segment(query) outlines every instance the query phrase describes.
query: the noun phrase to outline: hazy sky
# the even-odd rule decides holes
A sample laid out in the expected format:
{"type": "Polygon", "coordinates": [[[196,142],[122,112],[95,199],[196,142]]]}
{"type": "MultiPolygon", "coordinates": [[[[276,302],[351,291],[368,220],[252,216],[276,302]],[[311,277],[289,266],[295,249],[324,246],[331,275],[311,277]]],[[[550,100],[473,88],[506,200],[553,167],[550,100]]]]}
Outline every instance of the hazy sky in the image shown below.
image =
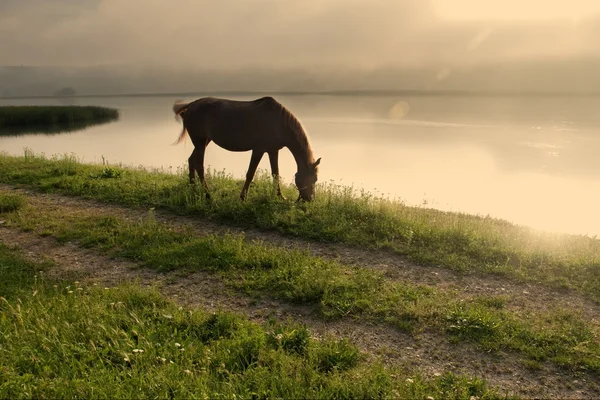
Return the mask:
{"type": "Polygon", "coordinates": [[[326,66],[371,67],[383,65],[419,65],[427,63],[452,66],[498,60],[527,60],[545,57],[600,56],[600,0],[264,0],[0,0],[0,65],[76,65],[137,64],[188,67],[301,66],[326,66]]]}

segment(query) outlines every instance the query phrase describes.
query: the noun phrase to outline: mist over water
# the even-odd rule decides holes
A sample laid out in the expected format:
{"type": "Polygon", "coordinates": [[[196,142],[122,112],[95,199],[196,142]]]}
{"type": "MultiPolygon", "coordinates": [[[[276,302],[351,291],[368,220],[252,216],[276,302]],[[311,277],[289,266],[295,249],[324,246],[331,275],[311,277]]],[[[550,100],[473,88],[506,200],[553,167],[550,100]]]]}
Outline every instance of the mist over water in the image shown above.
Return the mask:
{"type": "MultiPolygon", "coordinates": [[[[600,116],[593,111],[597,98],[583,97],[398,96],[307,96],[275,96],[300,119],[309,134],[316,157],[322,157],[319,181],[349,185],[387,197],[400,199],[409,204],[493,216],[545,230],[593,235],[600,234],[600,215],[596,212],[600,199],[600,158],[596,155],[600,146],[600,116]]],[[[85,162],[100,162],[103,158],[110,162],[170,169],[187,168],[187,160],[193,148],[190,141],[172,147],[182,126],[174,120],[171,106],[176,97],[108,97],[62,100],[76,104],[99,105],[120,108],[121,118],[118,122],[90,128],[83,131],[50,136],[36,135],[0,138],[0,148],[10,154],[21,155],[26,147],[46,155],[74,153],[85,162]]],[[[207,148],[206,167],[224,171],[240,179],[246,174],[250,152],[232,153],[212,144],[207,148]]],[[[296,169],[294,160],[287,149],[280,152],[281,175],[285,182],[291,182],[296,169]]],[[[31,100],[11,100],[10,104],[58,104],[57,99],[31,100]]],[[[268,157],[264,156],[258,168],[269,170],[268,157]]],[[[243,96],[229,96],[240,99],[251,99],[243,96]]],[[[7,100],[0,100],[0,105],[9,104],[7,100]]]]}

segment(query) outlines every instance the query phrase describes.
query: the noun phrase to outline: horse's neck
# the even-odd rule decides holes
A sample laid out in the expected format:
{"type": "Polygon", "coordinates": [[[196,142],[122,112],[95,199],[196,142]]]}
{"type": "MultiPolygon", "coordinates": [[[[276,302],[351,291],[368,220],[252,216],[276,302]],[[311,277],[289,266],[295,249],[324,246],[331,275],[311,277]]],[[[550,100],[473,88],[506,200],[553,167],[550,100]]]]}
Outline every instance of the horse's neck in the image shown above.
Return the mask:
{"type": "Polygon", "coordinates": [[[294,158],[297,164],[298,170],[307,170],[311,164],[314,162],[311,149],[309,143],[303,144],[299,141],[297,137],[294,137],[287,146],[294,158]]]}

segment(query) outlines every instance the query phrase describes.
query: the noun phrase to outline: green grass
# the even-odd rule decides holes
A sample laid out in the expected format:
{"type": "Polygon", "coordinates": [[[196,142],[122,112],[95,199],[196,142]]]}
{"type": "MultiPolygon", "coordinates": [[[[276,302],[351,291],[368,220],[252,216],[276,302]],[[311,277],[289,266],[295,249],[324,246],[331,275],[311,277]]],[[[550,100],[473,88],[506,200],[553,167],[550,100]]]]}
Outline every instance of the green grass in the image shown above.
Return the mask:
{"type": "Polygon", "coordinates": [[[50,267],[51,263],[41,263],[35,264],[27,261],[21,256],[0,242],[0,275],[3,279],[0,279],[0,296],[10,300],[15,297],[23,287],[32,287],[38,278],[38,274],[42,273],[50,267]]]}
{"type": "MultiPolygon", "coordinates": [[[[405,206],[401,203],[374,197],[367,193],[357,193],[350,188],[329,184],[319,185],[316,201],[306,204],[276,199],[270,179],[264,175],[256,178],[245,203],[239,201],[240,182],[223,173],[212,173],[207,176],[214,201],[206,202],[201,188],[187,184],[185,174],[159,170],[150,171],[119,166],[82,164],[73,156],[56,156],[51,159],[27,151],[23,157],[0,155],[0,183],[25,185],[42,191],[73,195],[115,204],[161,208],[177,214],[194,215],[242,227],[264,229],[320,242],[340,242],[359,247],[388,249],[424,265],[433,265],[467,273],[473,272],[496,274],[516,280],[540,283],[553,287],[568,288],[579,291],[600,302],[600,240],[584,236],[544,234],[497,219],[405,206]]],[[[287,185],[283,190],[287,198],[295,198],[296,190],[287,185]]]]}
{"type": "Polygon", "coordinates": [[[119,113],[117,109],[93,106],[2,106],[0,109],[0,135],[14,135],[34,133],[54,133],[65,132],[82,129],[88,126],[108,122],[118,119],[119,113]]]}
{"type": "Polygon", "coordinates": [[[140,221],[129,221],[110,215],[101,215],[94,211],[71,211],[67,214],[54,210],[46,210],[28,206],[22,210],[3,214],[7,225],[54,237],[63,242],[76,242],[83,246],[104,251],[111,255],[131,259],[156,270],[207,271],[221,277],[230,287],[254,297],[266,297],[286,302],[312,306],[321,318],[352,318],[389,325],[406,332],[417,334],[423,331],[432,331],[447,335],[450,339],[472,343],[483,351],[509,350],[522,355],[526,360],[551,361],[561,366],[600,373],[600,346],[597,326],[589,323],[577,312],[550,308],[542,314],[513,313],[504,308],[506,298],[474,297],[461,297],[456,293],[422,285],[387,280],[378,272],[340,264],[336,262],[312,256],[307,252],[277,248],[256,242],[248,243],[239,235],[218,235],[199,236],[189,227],[172,227],[156,221],[151,211],[148,217],[140,221]]]}
{"type": "Polygon", "coordinates": [[[5,192],[0,192],[0,213],[15,211],[22,207],[26,204],[26,200],[24,196],[14,194],[10,194],[5,192]]]}
{"type": "Polygon", "coordinates": [[[3,273],[29,275],[25,280],[10,280],[10,296],[0,298],[0,398],[286,398],[427,398],[468,399],[472,396],[481,399],[503,398],[482,380],[448,373],[432,380],[384,367],[376,362],[367,362],[352,343],[331,338],[315,339],[306,325],[270,323],[259,325],[240,316],[224,312],[210,313],[178,307],[154,290],[131,284],[109,289],[72,283],[54,282],[36,278],[36,271],[52,267],[27,261],[21,254],[0,244],[0,264],[4,268],[3,273]]]}

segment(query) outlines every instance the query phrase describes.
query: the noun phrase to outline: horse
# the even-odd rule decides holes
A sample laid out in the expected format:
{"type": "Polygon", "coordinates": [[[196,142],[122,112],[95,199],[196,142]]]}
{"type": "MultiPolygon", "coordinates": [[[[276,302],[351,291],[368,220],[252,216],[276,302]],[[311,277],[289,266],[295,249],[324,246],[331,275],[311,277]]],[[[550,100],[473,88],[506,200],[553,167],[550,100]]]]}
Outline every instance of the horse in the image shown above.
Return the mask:
{"type": "Polygon", "coordinates": [[[240,197],[243,202],[246,197],[249,186],[254,176],[259,163],[266,152],[269,156],[271,171],[278,196],[284,200],[279,183],[279,171],[278,156],[281,149],[286,146],[292,154],[297,165],[297,171],[295,175],[295,183],[299,193],[298,200],[312,201],[321,158],[315,161],[308,137],[300,121],[285,107],[271,96],[249,101],[242,101],[211,97],[205,97],[189,102],[176,101],[172,107],[176,119],[182,120],[183,128],[174,145],[184,140],[187,132],[195,148],[188,159],[190,185],[195,183],[195,172],[206,192],[206,199],[210,199],[209,189],[204,176],[204,165],[205,149],[211,141],[224,149],[235,152],[252,151],[250,162],[240,197]]]}

